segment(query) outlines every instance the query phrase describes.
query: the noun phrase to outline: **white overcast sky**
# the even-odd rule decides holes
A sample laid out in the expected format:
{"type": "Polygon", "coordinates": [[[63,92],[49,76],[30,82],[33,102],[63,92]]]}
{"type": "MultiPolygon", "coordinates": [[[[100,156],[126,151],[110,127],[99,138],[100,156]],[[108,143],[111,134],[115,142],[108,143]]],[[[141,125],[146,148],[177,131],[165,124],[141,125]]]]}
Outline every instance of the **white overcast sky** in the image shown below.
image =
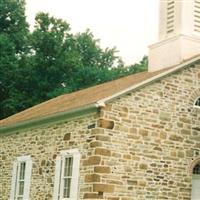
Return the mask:
{"type": "Polygon", "coordinates": [[[157,41],[158,35],[158,21],[159,17],[158,13],[159,5],[159,0],[26,0],[26,13],[29,23],[33,26],[36,13],[41,12],[39,11],[47,12],[56,17],[66,20],[70,25],[73,33],[85,31],[88,27],[92,32],[96,39],[100,39],[100,43],[103,48],[108,47],[116,47],[119,52],[118,55],[122,57],[126,64],[132,64],[141,60],[142,56],[148,54],[148,46],[157,41]]]}

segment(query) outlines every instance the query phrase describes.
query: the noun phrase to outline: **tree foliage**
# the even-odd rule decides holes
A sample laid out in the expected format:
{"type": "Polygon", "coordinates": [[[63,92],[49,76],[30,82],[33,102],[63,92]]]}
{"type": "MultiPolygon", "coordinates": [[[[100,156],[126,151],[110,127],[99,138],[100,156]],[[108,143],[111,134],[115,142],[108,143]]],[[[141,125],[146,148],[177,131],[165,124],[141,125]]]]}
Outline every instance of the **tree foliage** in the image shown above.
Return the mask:
{"type": "Polygon", "coordinates": [[[1,108],[0,113],[0,117],[3,118],[46,100],[64,93],[67,93],[98,84],[130,74],[146,70],[147,62],[146,57],[138,64],[126,67],[121,59],[117,56],[117,52],[115,48],[111,48],[102,49],[99,40],[96,40],[90,30],[80,33],[75,34],[71,33],[69,24],[63,20],[54,18],[45,13],[38,13],[35,19],[35,27],[33,32],[29,31],[24,12],[25,4],[23,0],[0,0],[0,80],[0,104],[1,108]]]}

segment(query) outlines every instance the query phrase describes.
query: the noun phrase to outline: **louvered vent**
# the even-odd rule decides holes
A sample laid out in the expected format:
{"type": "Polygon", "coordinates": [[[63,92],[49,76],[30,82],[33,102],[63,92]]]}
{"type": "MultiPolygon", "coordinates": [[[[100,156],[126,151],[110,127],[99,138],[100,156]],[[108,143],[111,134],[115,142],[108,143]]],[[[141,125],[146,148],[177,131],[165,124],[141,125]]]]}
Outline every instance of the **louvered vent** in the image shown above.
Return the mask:
{"type": "Polygon", "coordinates": [[[200,34],[200,0],[195,0],[194,7],[194,30],[195,32],[199,32],[200,34]]]}
{"type": "Polygon", "coordinates": [[[169,33],[170,33],[174,31],[174,23],[175,7],[175,0],[168,0],[167,7],[167,25],[166,23],[167,27],[166,32],[169,33]]]}

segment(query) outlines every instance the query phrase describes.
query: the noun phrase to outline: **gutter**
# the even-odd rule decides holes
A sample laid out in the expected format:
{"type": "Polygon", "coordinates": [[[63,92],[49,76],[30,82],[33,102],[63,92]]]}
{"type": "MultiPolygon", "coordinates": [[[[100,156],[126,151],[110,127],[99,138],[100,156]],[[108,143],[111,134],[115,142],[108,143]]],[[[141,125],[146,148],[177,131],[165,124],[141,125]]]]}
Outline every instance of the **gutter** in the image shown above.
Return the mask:
{"type": "Polygon", "coordinates": [[[29,129],[33,127],[34,125],[34,128],[37,127],[45,125],[54,124],[57,122],[66,122],[71,120],[72,119],[79,118],[82,116],[87,114],[88,115],[94,113],[98,111],[99,104],[93,103],[82,107],[69,110],[65,112],[62,112],[50,115],[47,116],[21,122],[10,125],[0,127],[0,135],[7,133],[10,133],[18,131],[22,129],[29,129]]]}

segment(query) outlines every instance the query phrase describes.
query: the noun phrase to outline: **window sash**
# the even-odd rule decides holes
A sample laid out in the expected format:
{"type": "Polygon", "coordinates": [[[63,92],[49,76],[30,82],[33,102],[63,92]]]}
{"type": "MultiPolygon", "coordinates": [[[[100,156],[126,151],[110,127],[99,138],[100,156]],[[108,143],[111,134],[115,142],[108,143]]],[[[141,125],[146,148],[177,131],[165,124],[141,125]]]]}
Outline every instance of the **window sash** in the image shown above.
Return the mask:
{"type": "Polygon", "coordinates": [[[55,175],[54,186],[54,192],[53,199],[58,200],[77,200],[78,194],[78,183],[79,173],[80,159],[80,155],[77,149],[72,149],[74,150],[63,151],[62,150],[60,154],[56,159],[55,175]],[[66,185],[68,182],[68,186],[66,185]]]}
{"type": "Polygon", "coordinates": [[[27,200],[29,199],[30,185],[31,177],[32,165],[32,161],[30,156],[20,156],[22,157],[17,157],[17,160],[14,162],[13,167],[12,180],[11,185],[11,189],[10,200],[27,200]]]}
{"type": "Polygon", "coordinates": [[[25,177],[26,167],[26,162],[22,161],[24,162],[19,162],[18,165],[17,170],[16,185],[16,191],[15,195],[17,200],[19,200],[17,199],[21,197],[22,199],[24,195],[25,177]]]}
{"type": "Polygon", "coordinates": [[[71,195],[71,183],[73,176],[73,155],[69,155],[67,156],[63,156],[62,161],[61,171],[60,184],[61,185],[60,190],[60,195],[61,199],[70,199],[71,195]],[[68,180],[68,187],[65,186],[66,180],[68,180]]]}

